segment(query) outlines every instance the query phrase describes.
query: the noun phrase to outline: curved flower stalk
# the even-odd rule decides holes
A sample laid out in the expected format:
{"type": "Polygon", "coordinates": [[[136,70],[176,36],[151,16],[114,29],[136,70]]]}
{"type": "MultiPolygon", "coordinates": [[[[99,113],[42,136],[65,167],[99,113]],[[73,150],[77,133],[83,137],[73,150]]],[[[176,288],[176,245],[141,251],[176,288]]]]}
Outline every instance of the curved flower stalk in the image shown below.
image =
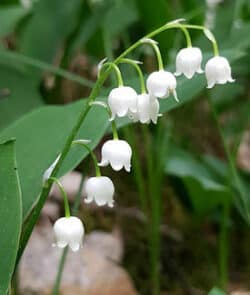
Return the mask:
{"type": "Polygon", "coordinates": [[[178,102],[177,94],[176,92],[177,82],[175,76],[170,72],[164,70],[164,68],[161,54],[158,46],[156,41],[148,38],[144,38],[140,40],[142,43],[151,45],[155,52],[157,58],[159,71],[156,71],[150,74],[146,82],[147,89],[150,95],[155,97],[162,98],[167,98],[171,93],[173,94],[176,101],[178,102]]]}
{"type": "Polygon", "coordinates": [[[105,67],[110,66],[114,69],[117,76],[118,87],[115,88],[111,90],[108,96],[108,104],[111,111],[111,116],[110,121],[114,120],[116,116],[118,117],[122,117],[127,116],[129,112],[135,112],[136,110],[136,102],[137,94],[135,90],[131,87],[123,85],[123,81],[121,73],[118,67],[115,63],[109,62],[105,63],[106,59],[106,58],[99,63],[98,68],[98,70],[99,76],[101,72],[105,67]]]}
{"type": "MultiPolygon", "coordinates": [[[[81,140],[81,139],[73,142],[73,144],[78,144],[87,149],[89,152],[93,160],[96,171],[96,175],[95,177],[91,177],[87,179],[84,185],[84,189],[86,196],[85,203],[89,203],[93,201],[99,206],[102,206],[107,204],[110,208],[114,206],[114,185],[111,179],[105,176],[102,176],[98,164],[96,157],[92,151],[87,145],[85,140],[81,140]]],[[[96,102],[94,103],[105,107],[106,105],[101,102],[96,102]]]]}
{"type": "Polygon", "coordinates": [[[79,250],[82,244],[84,233],[84,227],[80,219],[76,217],[70,216],[70,211],[67,194],[66,193],[62,185],[58,179],[54,177],[49,177],[48,181],[50,180],[56,183],[58,186],[60,190],[63,197],[65,210],[65,217],[59,218],[55,223],[53,227],[56,241],[56,243],[52,245],[60,248],[64,248],[68,245],[74,252],[79,250]]]}
{"type": "Polygon", "coordinates": [[[128,117],[134,122],[140,122],[143,124],[149,124],[151,121],[156,124],[159,116],[159,107],[160,109],[159,103],[156,97],[147,93],[143,74],[139,66],[142,62],[129,59],[121,59],[121,63],[126,63],[133,66],[138,74],[140,80],[141,94],[138,95],[136,101],[136,111],[129,111],[128,113],[128,117]]]}

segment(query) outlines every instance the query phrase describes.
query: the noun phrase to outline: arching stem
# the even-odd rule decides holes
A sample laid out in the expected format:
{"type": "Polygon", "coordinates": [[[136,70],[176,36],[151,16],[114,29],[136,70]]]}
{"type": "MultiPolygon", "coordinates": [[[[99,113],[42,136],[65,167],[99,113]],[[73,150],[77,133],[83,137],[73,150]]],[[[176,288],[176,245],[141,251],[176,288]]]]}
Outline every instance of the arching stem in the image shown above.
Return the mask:
{"type": "Polygon", "coordinates": [[[129,64],[133,66],[137,72],[140,80],[141,94],[146,93],[146,89],[145,85],[144,76],[138,63],[140,63],[131,59],[125,58],[124,58],[118,63],[125,63],[129,64]]]}
{"type": "Polygon", "coordinates": [[[95,168],[96,176],[101,176],[101,173],[100,168],[99,168],[97,159],[95,155],[89,146],[85,143],[84,142],[83,140],[76,140],[72,142],[72,145],[75,145],[76,144],[81,146],[85,148],[89,153],[90,154],[94,164],[95,168]]]}
{"type": "Polygon", "coordinates": [[[51,177],[47,180],[51,180],[57,184],[60,190],[63,197],[64,203],[65,213],[65,217],[69,218],[70,216],[70,210],[67,194],[62,185],[60,181],[55,177],[51,177]]]}

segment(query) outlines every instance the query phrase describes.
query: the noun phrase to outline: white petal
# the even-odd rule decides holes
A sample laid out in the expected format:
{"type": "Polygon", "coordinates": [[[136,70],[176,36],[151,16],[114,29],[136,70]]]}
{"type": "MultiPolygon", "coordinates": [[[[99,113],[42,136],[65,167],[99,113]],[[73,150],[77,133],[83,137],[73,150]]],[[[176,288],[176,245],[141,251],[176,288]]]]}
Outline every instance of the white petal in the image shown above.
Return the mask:
{"type": "Polygon", "coordinates": [[[104,176],[101,176],[97,177],[93,177],[89,178],[86,182],[86,192],[87,196],[91,196],[99,206],[105,205],[106,204],[112,202],[114,193],[114,187],[113,183],[110,178],[104,176]]]}
{"type": "Polygon", "coordinates": [[[111,166],[115,171],[119,171],[120,170],[124,167],[126,163],[130,163],[132,154],[132,150],[128,143],[126,141],[122,140],[110,140],[106,142],[105,142],[102,148],[101,155],[102,153],[102,159],[101,164],[108,162],[109,162],[111,166]]]}
{"type": "Polygon", "coordinates": [[[215,56],[208,61],[205,67],[205,72],[208,84],[208,88],[212,87],[216,84],[224,84],[228,82],[234,82],[231,76],[231,68],[229,63],[227,59],[223,57],[219,56],[215,56]]]}
{"type": "Polygon", "coordinates": [[[79,250],[80,248],[80,244],[76,242],[71,242],[69,245],[69,246],[73,252],[75,252],[79,250]]]}
{"type": "Polygon", "coordinates": [[[136,104],[137,94],[135,90],[133,88],[125,86],[120,86],[122,87],[115,88],[111,91],[108,97],[108,104],[110,108],[112,113],[111,120],[113,120],[117,114],[118,118],[119,117],[127,116],[128,110],[135,111],[136,111],[136,104]]]}

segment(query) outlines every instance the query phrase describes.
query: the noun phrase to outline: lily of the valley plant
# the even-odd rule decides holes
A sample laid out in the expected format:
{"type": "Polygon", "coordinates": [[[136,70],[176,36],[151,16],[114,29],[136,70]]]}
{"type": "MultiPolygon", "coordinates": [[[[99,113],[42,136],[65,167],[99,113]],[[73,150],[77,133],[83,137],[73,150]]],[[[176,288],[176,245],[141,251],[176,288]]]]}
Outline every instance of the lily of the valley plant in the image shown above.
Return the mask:
{"type": "Polygon", "coordinates": [[[160,114],[160,105],[159,101],[162,99],[175,99],[176,103],[183,98],[178,97],[178,76],[183,75],[188,79],[192,79],[197,74],[205,73],[208,88],[212,88],[217,84],[233,83],[234,81],[231,75],[231,68],[227,59],[219,55],[219,51],[217,43],[212,33],[207,29],[201,26],[185,24],[182,20],[178,20],[166,24],[135,43],[113,61],[104,60],[98,65],[99,71],[98,79],[87,102],[87,106],[82,112],[71,135],[66,143],[64,148],[61,153],[55,161],[44,173],[44,189],[42,193],[42,197],[41,208],[53,182],[56,181],[60,187],[64,198],[65,208],[65,216],[56,221],[54,228],[56,242],[55,245],[61,248],[68,246],[74,251],[78,250],[82,244],[84,230],[82,222],[76,217],[71,216],[66,193],[56,177],[56,175],[64,159],[72,146],[77,144],[88,150],[93,160],[95,167],[96,175],[91,177],[86,180],[84,187],[86,197],[84,202],[88,203],[95,202],[98,206],[102,206],[106,205],[110,207],[114,206],[115,187],[111,179],[101,174],[100,167],[110,165],[114,171],[119,171],[124,168],[129,173],[131,169],[131,164],[132,150],[129,144],[125,140],[119,139],[115,121],[116,117],[126,117],[135,122],[139,122],[143,124],[156,123],[160,114]],[[113,139],[106,141],[103,145],[101,151],[101,158],[99,164],[89,145],[90,141],[83,139],[75,139],[77,133],[89,110],[95,106],[101,106],[108,115],[107,119],[112,123],[113,139]],[[176,68],[175,73],[171,73],[167,67],[163,64],[161,53],[157,43],[152,38],[161,32],[174,28],[183,31],[187,44],[186,48],[182,48],[177,54],[176,59],[176,68]],[[126,58],[126,56],[141,45],[151,46],[155,53],[157,62],[158,69],[148,75],[146,82],[140,67],[141,62],[136,61],[126,58]],[[201,30],[213,46],[214,56],[208,60],[203,71],[202,66],[202,49],[192,46],[189,30],[201,30]],[[119,66],[122,63],[127,63],[134,67],[137,72],[140,83],[140,93],[137,93],[133,88],[128,85],[124,85],[122,75],[119,66]],[[101,87],[112,71],[116,72],[117,84],[109,93],[106,103],[102,102],[96,102],[95,100],[101,87]]]}

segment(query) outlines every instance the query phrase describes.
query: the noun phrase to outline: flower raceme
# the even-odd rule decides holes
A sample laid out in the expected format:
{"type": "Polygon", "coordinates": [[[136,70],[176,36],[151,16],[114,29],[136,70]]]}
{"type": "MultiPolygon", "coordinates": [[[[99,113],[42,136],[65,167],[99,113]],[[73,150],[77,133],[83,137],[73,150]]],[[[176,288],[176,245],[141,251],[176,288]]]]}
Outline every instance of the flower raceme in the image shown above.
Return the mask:
{"type": "Polygon", "coordinates": [[[137,95],[136,91],[132,88],[127,86],[119,86],[119,87],[112,89],[108,97],[108,104],[110,108],[111,112],[111,116],[110,120],[114,120],[115,116],[122,117],[126,116],[127,115],[129,111],[134,112],[136,112],[136,105],[137,95]]]}
{"type": "Polygon", "coordinates": [[[178,101],[177,95],[176,91],[177,83],[175,76],[170,72],[162,70],[161,70],[151,73],[148,77],[146,83],[147,89],[150,95],[153,96],[160,98],[167,98],[171,93],[173,94],[176,101],[178,101]]]}
{"type": "Polygon", "coordinates": [[[187,77],[185,78],[191,79],[197,71],[197,73],[203,73],[203,71],[201,68],[202,57],[202,53],[200,49],[196,47],[189,47],[187,48],[181,49],[177,55],[176,60],[176,71],[175,75],[179,77],[182,73],[183,74],[187,77]]]}
{"type": "Polygon", "coordinates": [[[207,88],[211,88],[216,84],[225,84],[229,81],[231,83],[235,81],[232,77],[231,74],[231,69],[230,65],[228,61],[225,57],[219,56],[215,56],[208,61],[205,67],[205,73],[207,80],[207,84],[208,82],[207,88]]]}
{"type": "Polygon", "coordinates": [[[102,157],[99,166],[107,166],[110,164],[113,169],[113,170],[118,171],[122,169],[124,167],[127,172],[130,172],[131,166],[131,164],[132,150],[130,146],[126,141],[122,140],[115,139],[113,140],[109,140],[104,143],[102,147],[101,154],[102,157]]]}
{"type": "Polygon", "coordinates": [[[82,244],[84,233],[84,227],[80,219],[76,217],[64,217],[57,220],[54,225],[54,230],[56,241],[54,245],[60,248],[65,248],[63,247],[69,246],[74,252],[79,250],[82,244]]]}
{"type": "Polygon", "coordinates": [[[113,207],[114,199],[113,200],[115,188],[114,190],[114,185],[111,179],[107,177],[103,176],[95,176],[97,177],[92,177],[87,180],[84,188],[87,198],[85,199],[85,203],[89,203],[93,201],[95,201],[98,206],[102,206],[107,204],[109,207],[113,207]]]}

